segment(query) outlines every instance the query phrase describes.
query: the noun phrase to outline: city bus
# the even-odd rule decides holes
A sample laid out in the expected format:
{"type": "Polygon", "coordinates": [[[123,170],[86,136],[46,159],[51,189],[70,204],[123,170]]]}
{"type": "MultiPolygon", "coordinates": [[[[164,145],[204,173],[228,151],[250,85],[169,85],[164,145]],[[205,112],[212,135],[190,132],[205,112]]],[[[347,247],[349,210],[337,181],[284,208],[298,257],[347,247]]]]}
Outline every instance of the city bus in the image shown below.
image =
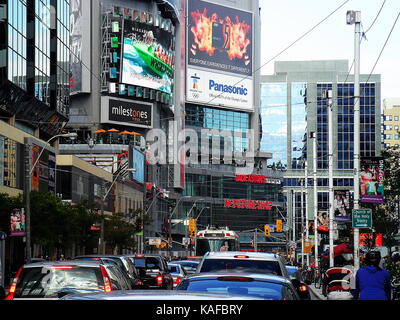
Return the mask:
{"type": "Polygon", "coordinates": [[[208,252],[234,251],[240,251],[240,243],[238,234],[234,231],[230,230],[226,227],[225,229],[219,229],[211,227],[204,230],[200,230],[197,232],[196,243],[196,256],[202,256],[208,252]]]}

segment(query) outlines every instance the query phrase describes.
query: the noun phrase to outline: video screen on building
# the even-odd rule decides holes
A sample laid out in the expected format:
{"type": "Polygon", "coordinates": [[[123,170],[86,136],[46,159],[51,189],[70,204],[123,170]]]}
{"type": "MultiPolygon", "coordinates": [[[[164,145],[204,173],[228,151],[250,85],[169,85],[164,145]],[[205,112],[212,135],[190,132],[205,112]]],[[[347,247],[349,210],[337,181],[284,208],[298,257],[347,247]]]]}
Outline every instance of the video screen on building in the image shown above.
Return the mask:
{"type": "Polygon", "coordinates": [[[253,61],[253,17],[252,13],[223,6],[200,0],[190,0],[188,3],[188,65],[245,75],[252,75],[253,61]]]}
{"type": "Polygon", "coordinates": [[[173,92],[174,68],[175,60],[175,43],[173,34],[168,29],[167,25],[171,20],[159,19],[159,26],[155,23],[151,24],[125,19],[123,30],[123,38],[121,82],[125,84],[135,85],[161,91],[171,95],[173,92]]]}

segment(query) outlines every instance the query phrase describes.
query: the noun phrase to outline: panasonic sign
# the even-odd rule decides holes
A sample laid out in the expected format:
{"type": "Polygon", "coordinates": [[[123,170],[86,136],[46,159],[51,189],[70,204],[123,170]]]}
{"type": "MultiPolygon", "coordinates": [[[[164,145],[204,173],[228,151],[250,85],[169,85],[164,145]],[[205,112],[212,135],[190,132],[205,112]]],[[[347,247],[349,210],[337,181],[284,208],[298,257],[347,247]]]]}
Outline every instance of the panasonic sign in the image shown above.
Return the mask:
{"type": "Polygon", "coordinates": [[[239,87],[229,85],[218,83],[213,80],[209,80],[209,89],[212,90],[219,92],[229,93],[234,94],[245,96],[249,95],[248,94],[248,89],[243,86],[239,87]]]}
{"type": "Polygon", "coordinates": [[[245,111],[254,111],[254,84],[252,78],[243,78],[234,76],[201,70],[200,69],[188,68],[187,71],[187,101],[209,105],[213,105],[221,108],[234,109],[245,111]]]}

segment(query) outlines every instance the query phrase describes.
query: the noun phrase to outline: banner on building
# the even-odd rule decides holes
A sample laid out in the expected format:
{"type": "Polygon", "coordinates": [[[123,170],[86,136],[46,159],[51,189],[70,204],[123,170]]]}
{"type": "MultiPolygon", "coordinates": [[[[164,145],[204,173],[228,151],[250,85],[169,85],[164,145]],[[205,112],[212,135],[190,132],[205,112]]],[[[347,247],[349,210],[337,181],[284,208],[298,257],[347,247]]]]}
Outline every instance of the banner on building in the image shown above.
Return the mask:
{"type": "MultiPolygon", "coordinates": [[[[171,20],[160,21],[158,24],[153,22],[146,23],[125,19],[123,30],[122,68],[121,73],[121,82],[125,84],[135,85],[161,91],[171,95],[173,92],[174,70],[175,62],[175,39],[174,35],[169,28],[172,24],[171,20]]],[[[158,16],[153,19],[159,19],[158,16]]]]}
{"type": "Polygon", "coordinates": [[[188,3],[188,27],[187,31],[188,43],[188,65],[198,67],[214,70],[228,72],[238,75],[252,76],[253,68],[253,13],[200,0],[190,0],[188,3]]]}
{"type": "Polygon", "coordinates": [[[135,148],[131,149],[132,160],[131,164],[131,168],[134,168],[136,171],[132,173],[132,179],[137,182],[144,184],[144,175],[145,157],[144,153],[141,152],[135,148]]]}
{"type": "Polygon", "coordinates": [[[384,203],[384,186],[383,182],[384,176],[384,162],[383,157],[362,157],[361,160],[360,187],[360,194],[361,202],[368,203],[375,203],[379,204],[384,203]]]}
{"type": "Polygon", "coordinates": [[[26,236],[26,230],[25,217],[24,208],[20,209],[13,209],[13,212],[11,213],[10,224],[10,229],[11,231],[10,236],[26,236]]]}
{"type": "Polygon", "coordinates": [[[89,93],[91,89],[91,75],[90,71],[91,61],[91,15],[90,7],[91,7],[90,1],[82,0],[71,0],[70,7],[70,46],[71,50],[70,63],[71,67],[70,92],[72,94],[83,92],[89,93]]]}
{"type": "Polygon", "coordinates": [[[334,198],[333,207],[334,211],[335,219],[338,222],[351,222],[351,201],[350,192],[347,190],[337,190],[335,191],[334,192],[334,198]]]}

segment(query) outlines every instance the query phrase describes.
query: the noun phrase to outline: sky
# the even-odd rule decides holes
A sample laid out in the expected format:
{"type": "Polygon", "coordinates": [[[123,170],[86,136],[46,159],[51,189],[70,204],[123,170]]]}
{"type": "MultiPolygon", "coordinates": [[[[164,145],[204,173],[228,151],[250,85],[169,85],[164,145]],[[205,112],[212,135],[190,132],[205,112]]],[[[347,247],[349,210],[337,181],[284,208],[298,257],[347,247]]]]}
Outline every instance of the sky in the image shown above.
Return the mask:
{"type": "MultiPolygon", "coordinates": [[[[348,60],[350,68],[354,58],[354,25],[346,25],[346,14],[347,10],[361,11],[362,30],[367,31],[376,17],[383,3],[385,3],[378,18],[366,35],[367,39],[362,41],[360,53],[360,73],[369,75],[379,55],[400,10],[400,0],[350,0],[339,10],[305,37],[279,56],[268,63],[273,57],[308,31],[346,1],[343,0],[259,0],[261,9],[262,47],[261,58],[261,75],[270,75],[274,73],[274,61],[290,61],[344,59],[348,60]]],[[[382,87],[381,94],[383,99],[387,98],[400,97],[400,17],[373,73],[381,75],[382,87]]]]}

